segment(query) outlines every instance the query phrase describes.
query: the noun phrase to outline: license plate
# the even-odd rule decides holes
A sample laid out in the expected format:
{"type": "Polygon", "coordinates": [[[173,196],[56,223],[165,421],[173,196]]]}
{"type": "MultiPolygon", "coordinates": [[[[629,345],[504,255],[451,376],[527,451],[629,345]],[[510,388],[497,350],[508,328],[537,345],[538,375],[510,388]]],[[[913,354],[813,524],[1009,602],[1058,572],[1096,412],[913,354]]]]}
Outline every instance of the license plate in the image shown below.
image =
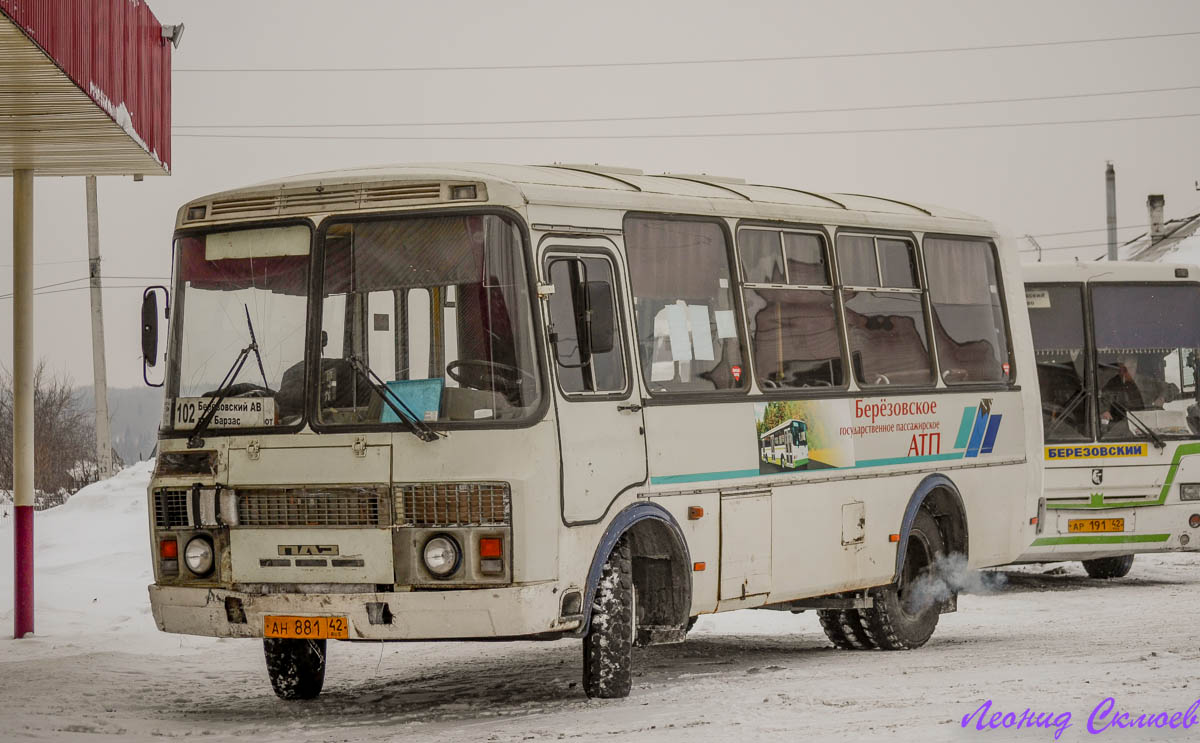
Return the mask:
{"type": "Polygon", "coordinates": [[[295,639],[348,639],[348,622],[345,616],[321,617],[287,616],[269,615],[264,617],[264,637],[295,639]]]}
{"type": "Polygon", "coordinates": [[[1068,533],[1076,533],[1117,532],[1124,532],[1125,518],[1103,518],[1101,519],[1068,519],[1068,533]]]}

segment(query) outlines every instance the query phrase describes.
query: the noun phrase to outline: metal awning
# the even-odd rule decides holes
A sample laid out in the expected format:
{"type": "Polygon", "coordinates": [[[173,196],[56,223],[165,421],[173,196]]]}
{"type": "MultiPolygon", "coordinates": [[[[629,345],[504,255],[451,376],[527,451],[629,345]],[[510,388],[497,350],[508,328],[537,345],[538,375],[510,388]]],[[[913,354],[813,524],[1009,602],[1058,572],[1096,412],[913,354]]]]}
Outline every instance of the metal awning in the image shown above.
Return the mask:
{"type": "Polygon", "coordinates": [[[108,0],[83,5],[43,0],[0,0],[0,176],[19,170],[32,170],[35,175],[169,175],[170,43],[162,38],[162,28],[144,5],[125,2],[118,5],[108,0]]]}

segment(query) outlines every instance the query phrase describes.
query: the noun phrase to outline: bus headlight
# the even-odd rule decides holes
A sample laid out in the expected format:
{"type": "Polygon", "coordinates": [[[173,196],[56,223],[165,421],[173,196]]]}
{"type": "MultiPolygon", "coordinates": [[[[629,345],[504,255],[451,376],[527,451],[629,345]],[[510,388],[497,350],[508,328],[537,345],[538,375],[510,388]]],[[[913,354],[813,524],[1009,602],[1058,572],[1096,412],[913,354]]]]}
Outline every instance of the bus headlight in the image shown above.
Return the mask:
{"type": "Polygon", "coordinates": [[[212,570],[214,559],[214,551],[212,543],[208,537],[193,537],[187,544],[184,551],[184,561],[189,571],[198,576],[205,576],[212,570]]]}
{"type": "Polygon", "coordinates": [[[1200,483],[1180,483],[1179,497],[1181,501],[1193,501],[1200,500],[1200,483]]]}
{"type": "Polygon", "coordinates": [[[447,535],[439,535],[431,538],[425,545],[423,551],[423,561],[430,573],[439,578],[448,577],[456,571],[461,560],[461,550],[453,538],[447,535]]]}

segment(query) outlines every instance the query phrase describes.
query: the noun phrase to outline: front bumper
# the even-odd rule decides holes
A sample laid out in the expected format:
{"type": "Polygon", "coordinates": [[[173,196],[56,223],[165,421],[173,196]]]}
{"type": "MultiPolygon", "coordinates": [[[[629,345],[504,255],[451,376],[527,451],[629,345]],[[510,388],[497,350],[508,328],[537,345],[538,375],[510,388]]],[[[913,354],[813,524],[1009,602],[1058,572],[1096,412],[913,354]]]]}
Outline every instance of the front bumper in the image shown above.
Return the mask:
{"type": "Polygon", "coordinates": [[[561,591],[556,583],[548,582],[500,588],[373,593],[289,593],[259,594],[220,589],[150,585],[149,591],[153,615],[158,628],[163,632],[216,637],[262,637],[265,615],[321,616],[347,616],[351,640],[423,640],[509,638],[569,631],[578,627],[580,620],[559,621],[561,591]],[[367,604],[387,604],[390,623],[372,623],[367,604]],[[240,611],[228,611],[240,601],[240,611]]]}
{"type": "Polygon", "coordinates": [[[1070,560],[1084,560],[1140,553],[1184,551],[1200,551],[1200,529],[1191,528],[1189,524],[1190,515],[1200,513],[1200,502],[1137,507],[1132,509],[1057,509],[1047,512],[1044,530],[1015,562],[1048,562],[1070,560]],[[1127,531],[1120,533],[1069,533],[1066,521],[1073,519],[1099,519],[1125,517],[1127,531]]]}

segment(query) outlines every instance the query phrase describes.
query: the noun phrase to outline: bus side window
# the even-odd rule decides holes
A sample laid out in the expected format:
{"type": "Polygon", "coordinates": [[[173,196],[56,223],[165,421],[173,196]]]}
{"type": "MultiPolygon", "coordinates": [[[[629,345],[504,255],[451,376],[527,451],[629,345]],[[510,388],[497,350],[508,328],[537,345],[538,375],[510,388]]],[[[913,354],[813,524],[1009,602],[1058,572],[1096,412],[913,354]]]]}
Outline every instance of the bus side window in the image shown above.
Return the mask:
{"type": "Polygon", "coordinates": [[[738,231],[738,247],[743,273],[742,293],[759,387],[764,390],[824,387],[840,387],[844,385],[842,346],[835,306],[835,298],[825,240],[821,234],[755,227],[744,227],[738,231]]]}
{"type": "Polygon", "coordinates": [[[647,216],[627,216],[623,227],[634,306],[638,352],[644,377],[651,394],[678,392],[706,392],[744,390],[749,384],[749,374],[745,374],[740,327],[734,305],[729,248],[725,233],[716,221],[697,219],[670,219],[647,216]]]}
{"type": "Polygon", "coordinates": [[[555,360],[560,385],[564,393],[612,393],[624,391],[627,385],[622,337],[614,300],[616,296],[612,264],[603,257],[553,257],[548,264],[547,276],[556,289],[548,301],[550,329],[551,352],[555,360]],[[605,292],[609,301],[602,301],[605,292]]]}
{"type": "Polygon", "coordinates": [[[1011,363],[1007,338],[1007,326],[1001,301],[994,248],[990,242],[928,237],[923,243],[933,316],[934,335],[943,379],[947,384],[1004,381],[1010,378],[1011,363]]]}
{"type": "Polygon", "coordinates": [[[929,385],[934,383],[922,290],[919,285],[915,251],[911,241],[890,237],[841,233],[837,239],[837,258],[852,368],[860,384],[866,386],[904,385],[929,385]]]}

